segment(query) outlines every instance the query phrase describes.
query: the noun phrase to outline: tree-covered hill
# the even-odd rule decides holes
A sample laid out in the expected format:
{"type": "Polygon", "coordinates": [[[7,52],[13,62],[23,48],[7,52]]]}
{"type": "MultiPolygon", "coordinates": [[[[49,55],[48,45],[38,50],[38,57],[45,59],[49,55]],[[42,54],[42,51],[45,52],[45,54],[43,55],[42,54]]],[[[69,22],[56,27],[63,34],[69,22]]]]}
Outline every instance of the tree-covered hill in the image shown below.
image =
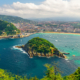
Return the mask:
{"type": "Polygon", "coordinates": [[[25,44],[23,48],[30,56],[30,57],[37,56],[48,57],[56,55],[57,56],[65,58],[65,56],[60,52],[58,50],[54,45],[45,39],[37,37],[34,38],[28,41],[29,42],[25,44]]]}
{"type": "Polygon", "coordinates": [[[0,35],[14,35],[21,32],[20,31],[20,30],[16,28],[13,24],[6,21],[4,21],[0,20],[0,35]]]}
{"type": "Polygon", "coordinates": [[[35,22],[27,19],[19,18],[21,17],[10,16],[4,15],[0,15],[0,20],[2,20],[14,23],[24,23],[22,22],[31,23],[35,23],[35,22]]]}
{"type": "Polygon", "coordinates": [[[53,49],[57,50],[54,45],[45,39],[37,37],[34,38],[30,40],[29,41],[25,46],[27,46],[31,48],[31,50],[35,50],[37,52],[43,53],[47,53],[51,52],[51,48],[55,48],[53,49]]]}

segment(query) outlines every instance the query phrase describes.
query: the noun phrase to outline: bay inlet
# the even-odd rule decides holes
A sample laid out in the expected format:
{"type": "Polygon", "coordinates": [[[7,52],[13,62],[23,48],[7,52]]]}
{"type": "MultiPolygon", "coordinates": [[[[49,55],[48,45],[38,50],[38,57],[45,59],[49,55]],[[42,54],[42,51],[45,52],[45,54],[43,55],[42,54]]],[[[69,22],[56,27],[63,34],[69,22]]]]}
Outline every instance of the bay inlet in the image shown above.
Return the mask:
{"type": "Polygon", "coordinates": [[[0,60],[1,58],[0,63],[0,68],[5,69],[13,73],[13,74],[17,74],[23,76],[27,75],[28,77],[32,76],[33,78],[35,75],[39,78],[42,78],[44,74],[45,77],[45,75],[46,67],[45,69],[44,64],[49,63],[49,64],[53,64],[53,62],[58,62],[59,68],[63,73],[62,72],[62,76],[65,76],[70,74],[74,72],[79,65],[80,67],[80,48],[79,50],[80,46],[80,35],[66,34],[61,34],[45,33],[36,33],[38,34],[34,34],[30,36],[24,38],[12,39],[0,39],[0,60]],[[69,58],[65,59],[56,57],[47,58],[41,57],[37,57],[29,58],[28,54],[24,51],[21,49],[16,48],[13,46],[19,45],[23,45],[29,41],[31,39],[35,37],[40,37],[45,39],[49,41],[55,45],[56,48],[57,46],[58,50],[61,50],[59,51],[69,53],[71,54],[66,56],[69,58]],[[75,57],[73,56],[74,54],[75,56],[75,57]]]}

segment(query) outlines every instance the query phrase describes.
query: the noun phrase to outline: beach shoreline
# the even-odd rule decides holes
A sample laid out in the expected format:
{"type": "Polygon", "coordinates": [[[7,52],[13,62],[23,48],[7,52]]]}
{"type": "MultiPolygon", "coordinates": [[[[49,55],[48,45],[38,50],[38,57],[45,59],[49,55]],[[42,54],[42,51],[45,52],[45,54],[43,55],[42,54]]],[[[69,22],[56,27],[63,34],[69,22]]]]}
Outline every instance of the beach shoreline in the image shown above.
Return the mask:
{"type": "MultiPolygon", "coordinates": [[[[42,33],[47,33],[60,34],[71,34],[76,35],[80,35],[80,33],[72,33],[60,32],[41,32],[42,33]]],[[[23,35],[20,37],[14,37],[14,39],[17,38],[22,38],[27,37],[33,34],[37,34],[35,33],[30,33],[27,35],[23,35]]],[[[12,38],[9,36],[0,36],[0,40],[1,39],[5,38],[4,39],[12,38]]],[[[14,36],[15,36],[15,35],[11,35],[14,36]]],[[[17,36],[18,35],[16,35],[16,36],[17,36]]],[[[40,32],[39,32],[39,33],[40,33],[40,32]]]]}
{"type": "Polygon", "coordinates": [[[42,32],[45,33],[49,33],[60,34],[69,34],[80,35],[80,33],[72,33],[60,32],[42,32]]]}

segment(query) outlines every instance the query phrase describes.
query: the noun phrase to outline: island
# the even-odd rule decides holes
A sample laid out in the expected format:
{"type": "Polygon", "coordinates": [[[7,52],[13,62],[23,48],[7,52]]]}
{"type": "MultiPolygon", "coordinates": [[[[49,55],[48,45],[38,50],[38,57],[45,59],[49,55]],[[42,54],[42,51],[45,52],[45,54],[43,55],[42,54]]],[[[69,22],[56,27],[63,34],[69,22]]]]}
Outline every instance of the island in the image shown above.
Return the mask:
{"type": "Polygon", "coordinates": [[[47,40],[42,38],[36,37],[34,37],[34,38],[30,40],[24,45],[20,46],[15,46],[18,48],[23,48],[23,50],[25,50],[31,58],[35,56],[42,57],[51,57],[56,56],[64,58],[66,58],[66,56],[62,53],[51,43],[47,40]]]}

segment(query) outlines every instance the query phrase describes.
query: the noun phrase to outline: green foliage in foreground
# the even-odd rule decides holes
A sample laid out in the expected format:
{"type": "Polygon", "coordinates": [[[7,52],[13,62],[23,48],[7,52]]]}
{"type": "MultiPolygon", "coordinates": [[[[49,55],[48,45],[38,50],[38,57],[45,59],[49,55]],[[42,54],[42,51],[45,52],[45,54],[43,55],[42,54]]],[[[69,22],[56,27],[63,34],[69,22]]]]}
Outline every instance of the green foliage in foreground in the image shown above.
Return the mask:
{"type": "Polygon", "coordinates": [[[48,64],[46,64],[45,66],[47,69],[46,74],[47,75],[42,78],[43,79],[38,79],[36,76],[28,79],[26,76],[22,77],[17,75],[13,75],[10,73],[9,73],[2,69],[0,69],[0,80],[80,80],[80,67],[72,74],[68,76],[62,77],[60,73],[55,74],[55,67],[48,64]]]}
{"type": "Polygon", "coordinates": [[[53,44],[48,41],[45,39],[37,37],[36,37],[28,41],[28,43],[24,46],[32,50],[33,51],[41,53],[46,53],[44,54],[48,53],[52,53],[52,54],[56,52],[54,51],[58,51],[53,44]]]}
{"type": "Polygon", "coordinates": [[[0,20],[0,35],[5,35],[3,34],[8,35],[13,35],[21,32],[20,31],[20,30],[16,28],[13,24],[6,21],[4,21],[0,20]]]}

